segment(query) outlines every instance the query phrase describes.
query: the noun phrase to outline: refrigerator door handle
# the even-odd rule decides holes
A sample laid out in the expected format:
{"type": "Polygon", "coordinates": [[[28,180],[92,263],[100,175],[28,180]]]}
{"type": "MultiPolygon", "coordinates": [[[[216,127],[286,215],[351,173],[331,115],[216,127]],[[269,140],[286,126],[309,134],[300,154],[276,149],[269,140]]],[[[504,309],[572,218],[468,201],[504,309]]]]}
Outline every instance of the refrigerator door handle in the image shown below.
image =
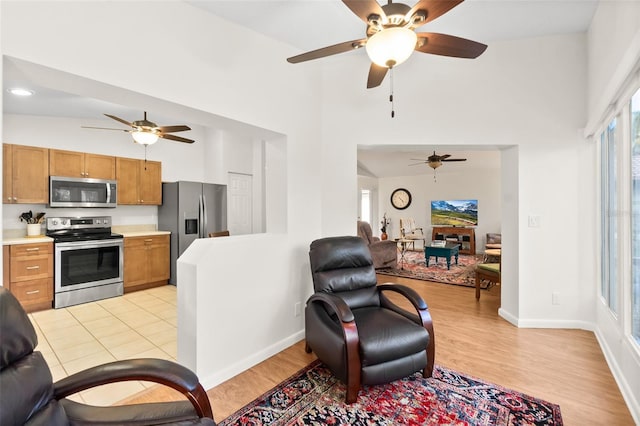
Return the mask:
{"type": "Polygon", "coordinates": [[[199,214],[198,221],[199,221],[198,226],[198,237],[203,239],[204,235],[204,228],[203,224],[204,212],[204,208],[203,197],[201,194],[199,197],[199,207],[198,216],[199,214]]]}
{"type": "Polygon", "coordinates": [[[203,217],[203,238],[208,237],[208,232],[207,213],[208,215],[207,208],[207,202],[206,197],[203,193],[202,198],[202,203],[203,209],[202,207],[203,217]]]}

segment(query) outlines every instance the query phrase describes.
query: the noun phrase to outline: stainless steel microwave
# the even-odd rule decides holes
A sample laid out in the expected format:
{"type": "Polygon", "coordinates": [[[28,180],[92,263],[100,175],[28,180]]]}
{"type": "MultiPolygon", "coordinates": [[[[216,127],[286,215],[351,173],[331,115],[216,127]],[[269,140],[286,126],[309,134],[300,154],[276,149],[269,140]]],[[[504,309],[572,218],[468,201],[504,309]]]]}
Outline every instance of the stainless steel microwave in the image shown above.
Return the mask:
{"type": "Polygon", "coordinates": [[[50,176],[49,197],[49,207],[78,207],[101,208],[115,208],[117,204],[117,181],[104,179],[66,177],[56,176],[50,176]]]}

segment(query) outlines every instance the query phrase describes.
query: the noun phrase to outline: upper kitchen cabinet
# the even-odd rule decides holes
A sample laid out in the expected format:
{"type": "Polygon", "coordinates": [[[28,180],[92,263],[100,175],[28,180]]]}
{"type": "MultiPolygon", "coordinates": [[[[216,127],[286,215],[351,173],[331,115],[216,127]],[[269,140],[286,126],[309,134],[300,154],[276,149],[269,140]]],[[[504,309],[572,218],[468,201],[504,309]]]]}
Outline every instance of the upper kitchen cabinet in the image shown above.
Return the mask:
{"type": "Polygon", "coordinates": [[[7,144],[3,144],[3,203],[42,204],[48,203],[49,157],[49,150],[45,148],[7,144]]]}
{"type": "Polygon", "coordinates": [[[49,155],[49,167],[50,175],[55,176],[60,176],[104,179],[116,180],[116,162],[115,157],[103,155],[61,150],[55,150],[51,149],[49,155]]]}
{"type": "Polygon", "coordinates": [[[156,161],[150,161],[118,157],[116,157],[116,174],[118,182],[118,204],[149,205],[162,205],[162,192],[161,163],[156,161]]]}

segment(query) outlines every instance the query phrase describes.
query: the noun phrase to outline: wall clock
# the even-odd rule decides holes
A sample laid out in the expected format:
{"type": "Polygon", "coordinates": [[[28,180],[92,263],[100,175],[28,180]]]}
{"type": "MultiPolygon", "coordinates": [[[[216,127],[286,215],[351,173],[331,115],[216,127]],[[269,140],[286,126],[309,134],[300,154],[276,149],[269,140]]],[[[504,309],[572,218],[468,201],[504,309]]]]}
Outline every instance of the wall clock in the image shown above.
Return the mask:
{"type": "Polygon", "coordinates": [[[412,198],[410,192],[406,189],[402,188],[398,188],[392,192],[390,200],[393,207],[399,210],[405,209],[411,204],[412,198]]]}

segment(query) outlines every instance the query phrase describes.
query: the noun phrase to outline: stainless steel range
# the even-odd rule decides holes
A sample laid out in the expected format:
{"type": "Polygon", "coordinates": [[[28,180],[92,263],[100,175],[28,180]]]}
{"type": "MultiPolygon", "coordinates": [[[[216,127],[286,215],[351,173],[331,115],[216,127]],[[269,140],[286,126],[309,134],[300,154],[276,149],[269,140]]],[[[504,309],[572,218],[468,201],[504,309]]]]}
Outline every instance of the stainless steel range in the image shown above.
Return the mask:
{"type": "Polygon", "coordinates": [[[54,239],[54,307],[59,308],[122,295],[123,291],[123,235],[111,233],[111,216],[102,216],[100,217],[57,217],[47,218],[46,227],[46,235],[54,239]]]}

